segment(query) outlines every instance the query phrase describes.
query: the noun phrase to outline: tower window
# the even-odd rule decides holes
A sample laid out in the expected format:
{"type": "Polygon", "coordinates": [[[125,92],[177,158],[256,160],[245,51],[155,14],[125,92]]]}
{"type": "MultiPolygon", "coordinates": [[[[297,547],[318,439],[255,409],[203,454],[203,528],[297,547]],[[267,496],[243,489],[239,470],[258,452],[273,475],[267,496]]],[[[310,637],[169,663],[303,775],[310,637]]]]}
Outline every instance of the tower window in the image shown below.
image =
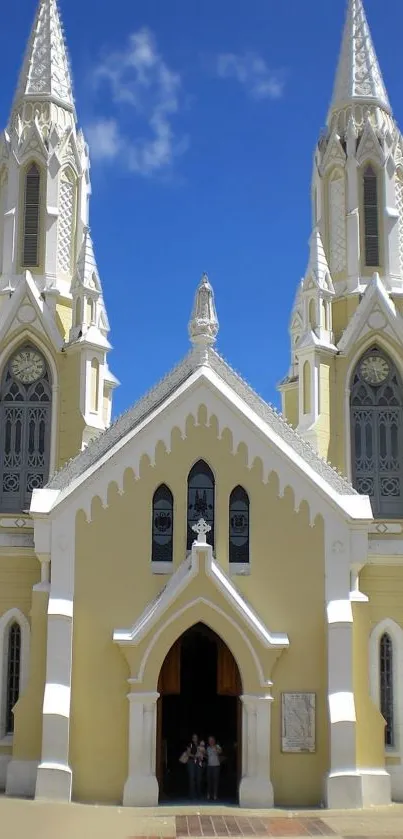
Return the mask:
{"type": "Polygon", "coordinates": [[[229,559],[230,563],[249,563],[249,497],[245,490],[239,485],[231,493],[229,504],[229,559]]]}
{"type": "Polygon", "coordinates": [[[40,172],[39,168],[36,164],[32,164],[26,173],[25,182],[24,207],[23,251],[23,258],[22,262],[24,267],[37,267],[39,264],[39,239],[40,217],[40,172]]]}
{"type": "Polygon", "coordinates": [[[6,689],[6,719],[5,734],[11,734],[14,730],[14,722],[13,709],[19,697],[20,687],[21,646],[21,630],[18,622],[13,622],[10,627],[8,634],[7,678],[6,689]]]}
{"type": "Polygon", "coordinates": [[[377,267],[379,264],[379,229],[378,206],[378,181],[376,172],[372,166],[368,165],[364,170],[363,185],[364,221],[365,249],[365,265],[368,267],[377,267]]]}
{"type": "Polygon", "coordinates": [[[152,516],[152,562],[172,562],[173,556],[173,497],[171,492],[166,485],[161,485],[155,492],[153,497],[152,516]]]}
{"type": "Polygon", "coordinates": [[[200,519],[204,519],[210,526],[211,530],[206,536],[208,542],[214,549],[214,523],[215,501],[215,485],[213,473],[208,465],[203,460],[199,460],[193,467],[188,476],[188,499],[187,522],[187,549],[190,550],[196,538],[196,534],[192,528],[200,519]]]}
{"type": "Polygon", "coordinates": [[[29,508],[32,493],[35,488],[40,488],[45,484],[48,477],[49,466],[51,419],[51,388],[49,372],[44,357],[31,345],[24,345],[13,354],[6,365],[1,382],[0,397],[0,450],[2,454],[0,465],[0,509],[4,512],[20,512],[29,508]]]}
{"type": "Polygon", "coordinates": [[[385,632],[380,639],[379,657],[380,673],[380,709],[386,723],[385,730],[385,745],[388,747],[394,747],[394,710],[393,681],[393,647],[391,637],[385,632]]]}
{"type": "Polygon", "coordinates": [[[371,347],[360,360],[354,373],[351,391],[351,427],[353,483],[358,491],[370,497],[374,515],[378,517],[401,517],[403,512],[403,391],[399,375],[392,361],[376,347],[371,347]]]}

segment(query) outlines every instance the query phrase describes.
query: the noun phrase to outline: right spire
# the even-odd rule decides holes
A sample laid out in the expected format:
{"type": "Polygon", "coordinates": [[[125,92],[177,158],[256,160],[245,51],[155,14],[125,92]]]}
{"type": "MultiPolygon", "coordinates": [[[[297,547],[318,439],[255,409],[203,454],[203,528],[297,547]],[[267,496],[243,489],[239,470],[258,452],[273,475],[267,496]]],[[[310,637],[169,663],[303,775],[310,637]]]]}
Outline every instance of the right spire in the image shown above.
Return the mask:
{"type": "Polygon", "coordinates": [[[329,115],[329,122],[333,113],[354,104],[375,106],[380,108],[391,115],[391,108],[364,9],[362,0],[348,0],[347,16],[344,31],[342,45],[329,115]]]}

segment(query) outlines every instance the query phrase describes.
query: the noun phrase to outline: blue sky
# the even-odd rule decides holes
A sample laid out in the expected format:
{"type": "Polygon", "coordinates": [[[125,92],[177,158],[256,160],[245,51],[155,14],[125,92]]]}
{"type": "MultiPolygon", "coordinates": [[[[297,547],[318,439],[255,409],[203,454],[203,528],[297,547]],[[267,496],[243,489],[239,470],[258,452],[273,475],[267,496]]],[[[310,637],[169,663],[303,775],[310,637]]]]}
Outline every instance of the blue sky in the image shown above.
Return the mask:
{"type": "MultiPolygon", "coordinates": [[[[111,325],[110,367],[121,381],[114,400],[114,415],[121,412],[169,370],[188,350],[187,323],[200,273],[207,271],[214,288],[220,324],[218,349],[267,400],[279,403],[275,387],[289,367],[288,321],[296,287],[306,268],[310,230],[310,183],[314,145],[325,122],[337,61],[345,10],[345,0],[129,0],[59,0],[72,64],[78,116],[92,147],[92,178],[91,227],[111,325]]],[[[401,0],[366,0],[367,14],[395,115],[403,126],[403,87],[400,64],[403,11],[401,0]]],[[[6,123],[23,53],[36,7],[36,0],[21,0],[8,6],[0,34],[3,72],[0,93],[1,124],[6,123]]]]}

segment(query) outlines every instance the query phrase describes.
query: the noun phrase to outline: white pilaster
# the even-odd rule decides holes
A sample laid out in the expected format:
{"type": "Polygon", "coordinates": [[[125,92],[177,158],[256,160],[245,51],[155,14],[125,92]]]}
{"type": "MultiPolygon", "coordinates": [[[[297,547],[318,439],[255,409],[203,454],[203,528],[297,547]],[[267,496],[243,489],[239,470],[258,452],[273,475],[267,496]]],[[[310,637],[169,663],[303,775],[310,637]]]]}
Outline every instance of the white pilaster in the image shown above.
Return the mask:
{"type": "Polygon", "coordinates": [[[129,707],[129,770],[123,793],[123,806],[154,806],[158,805],[159,789],[155,773],[156,751],[156,705],[159,695],[156,691],[149,693],[128,693],[129,707]]]}
{"type": "Polygon", "coordinates": [[[356,715],[353,680],[353,616],[350,598],[351,564],[357,561],[357,545],[362,539],[356,540],[344,523],[329,520],[326,525],[325,545],[327,622],[328,626],[328,696],[330,735],[330,769],[327,779],[327,804],[330,809],[343,808],[349,809],[390,803],[390,777],[383,767],[376,767],[366,770],[360,769],[357,764],[356,743],[356,715]]]}
{"type": "Polygon", "coordinates": [[[37,776],[36,791],[36,798],[66,801],[71,801],[72,773],[69,764],[69,743],[72,657],[75,539],[74,521],[67,513],[52,523],[51,543],[52,579],[48,610],[47,663],[43,710],[42,754],[37,776]]]}
{"type": "Polygon", "coordinates": [[[239,791],[239,800],[240,806],[250,808],[261,807],[268,808],[273,806],[274,799],[272,783],[270,777],[270,748],[271,726],[271,704],[273,700],[270,695],[260,696],[243,695],[241,698],[243,707],[242,712],[242,778],[239,791]]]}

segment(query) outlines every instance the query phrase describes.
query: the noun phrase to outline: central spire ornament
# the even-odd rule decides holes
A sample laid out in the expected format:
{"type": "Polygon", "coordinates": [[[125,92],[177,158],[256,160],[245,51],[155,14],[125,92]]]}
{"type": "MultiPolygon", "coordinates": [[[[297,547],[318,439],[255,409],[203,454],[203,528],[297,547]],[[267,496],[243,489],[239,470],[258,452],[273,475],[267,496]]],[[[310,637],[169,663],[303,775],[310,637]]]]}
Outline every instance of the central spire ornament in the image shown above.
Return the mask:
{"type": "Polygon", "coordinates": [[[206,273],[204,273],[201,279],[196,292],[193,309],[189,325],[189,337],[194,347],[202,349],[206,355],[208,347],[214,345],[219,329],[219,324],[215,306],[213,289],[209,281],[206,273]]]}

